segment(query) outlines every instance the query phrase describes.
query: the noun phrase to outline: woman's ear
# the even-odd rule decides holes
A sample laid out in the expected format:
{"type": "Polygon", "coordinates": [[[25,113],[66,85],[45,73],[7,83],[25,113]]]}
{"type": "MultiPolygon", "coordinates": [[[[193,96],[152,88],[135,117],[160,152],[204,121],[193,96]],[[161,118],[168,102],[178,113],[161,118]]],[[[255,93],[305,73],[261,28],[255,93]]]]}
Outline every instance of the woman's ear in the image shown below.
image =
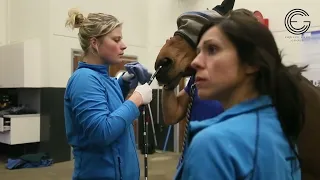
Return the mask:
{"type": "Polygon", "coordinates": [[[245,73],[249,75],[253,74],[259,71],[259,67],[255,66],[247,65],[244,66],[245,70],[245,73]]]}
{"type": "Polygon", "coordinates": [[[98,52],[98,39],[94,37],[90,39],[90,45],[93,50],[97,52],[98,52]]]}
{"type": "Polygon", "coordinates": [[[90,43],[91,47],[96,48],[97,48],[98,44],[98,42],[97,38],[94,37],[90,39],[90,43]]]}

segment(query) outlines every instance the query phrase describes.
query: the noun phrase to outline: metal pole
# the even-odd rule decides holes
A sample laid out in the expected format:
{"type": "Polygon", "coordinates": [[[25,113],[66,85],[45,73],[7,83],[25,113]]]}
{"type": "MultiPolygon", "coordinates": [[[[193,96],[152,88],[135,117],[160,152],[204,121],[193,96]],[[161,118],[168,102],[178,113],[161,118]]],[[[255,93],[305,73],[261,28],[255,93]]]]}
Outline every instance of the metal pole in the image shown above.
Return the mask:
{"type": "Polygon", "coordinates": [[[157,146],[157,141],[156,134],[154,126],[154,122],[152,113],[151,108],[149,103],[148,106],[150,117],[152,128],[153,132],[153,136],[155,144],[156,148],[157,146]]]}
{"type": "Polygon", "coordinates": [[[157,124],[160,124],[160,90],[158,86],[157,93],[157,112],[156,110],[157,114],[157,124]]]}
{"type": "MultiPolygon", "coordinates": [[[[144,138],[143,138],[144,140],[144,155],[145,171],[145,180],[149,179],[148,178],[148,122],[146,120],[146,106],[141,107],[143,108],[143,113],[142,111],[143,116],[144,130],[143,128],[144,134],[143,132],[144,138]]],[[[151,77],[148,83],[150,85],[161,68],[163,66],[159,66],[156,71],[151,77]]]]}
{"type": "Polygon", "coordinates": [[[145,180],[149,179],[148,178],[148,135],[147,137],[148,130],[147,126],[146,115],[145,110],[143,110],[143,114],[144,126],[143,125],[144,129],[143,137],[144,143],[144,158],[145,174],[145,180]]]}

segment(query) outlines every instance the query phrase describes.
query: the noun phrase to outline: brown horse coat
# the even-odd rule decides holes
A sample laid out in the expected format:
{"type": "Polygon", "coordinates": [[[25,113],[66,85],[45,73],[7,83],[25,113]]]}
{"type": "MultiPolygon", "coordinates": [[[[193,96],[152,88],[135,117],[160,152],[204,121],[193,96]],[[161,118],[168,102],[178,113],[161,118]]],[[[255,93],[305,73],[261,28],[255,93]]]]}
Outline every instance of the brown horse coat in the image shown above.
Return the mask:
{"type": "Polygon", "coordinates": [[[301,159],[302,180],[319,180],[320,178],[320,132],[318,129],[320,126],[320,89],[312,84],[309,80],[302,76],[302,72],[306,70],[305,67],[298,67],[297,65],[293,65],[288,67],[290,73],[300,80],[300,84],[306,103],[306,118],[304,126],[298,140],[298,147],[299,155],[301,159]]]}

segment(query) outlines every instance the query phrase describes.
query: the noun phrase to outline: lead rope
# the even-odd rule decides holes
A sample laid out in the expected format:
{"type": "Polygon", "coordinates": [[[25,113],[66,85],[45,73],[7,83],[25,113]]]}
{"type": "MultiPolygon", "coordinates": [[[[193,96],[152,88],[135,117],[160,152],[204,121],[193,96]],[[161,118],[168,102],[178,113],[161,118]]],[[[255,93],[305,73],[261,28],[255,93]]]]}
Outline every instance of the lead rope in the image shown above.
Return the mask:
{"type": "Polygon", "coordinates": [[[186,122],[185,130],[184,135],[183,143],[182,148],[182,154],[180,160],[180,164],[183,160],[184,156],[184,152],[186,148],[187,142],[189,131],[189,127],[191,115],[191,113],[194,97],[195,88],[195,84],[193,84],[191,85],[190,94],[190,98],[187,109],[186,122]]]}

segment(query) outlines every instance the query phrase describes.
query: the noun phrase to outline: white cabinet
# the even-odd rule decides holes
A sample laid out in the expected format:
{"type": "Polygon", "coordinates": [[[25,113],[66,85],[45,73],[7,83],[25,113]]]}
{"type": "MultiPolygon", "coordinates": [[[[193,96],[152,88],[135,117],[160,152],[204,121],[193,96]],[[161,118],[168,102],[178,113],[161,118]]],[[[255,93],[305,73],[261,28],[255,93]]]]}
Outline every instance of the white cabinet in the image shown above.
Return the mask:
{"type": "Polygon", "coordinates": [[[22,144],[40,142],[40,114],[28,114],[24,115],[5,115],[4,117],[0,117],[0,143],[8,144],[11,145],[22,144]]]}
{"type": "Polygon", "coordinates": [[[23,42],[19,42],[2,46],[0,46],[0,66],[1,68],[0,88],[16,88],[31,87],[29,88],[41,87],[41,43],[39,39],[30,39],[23,42]]]}

